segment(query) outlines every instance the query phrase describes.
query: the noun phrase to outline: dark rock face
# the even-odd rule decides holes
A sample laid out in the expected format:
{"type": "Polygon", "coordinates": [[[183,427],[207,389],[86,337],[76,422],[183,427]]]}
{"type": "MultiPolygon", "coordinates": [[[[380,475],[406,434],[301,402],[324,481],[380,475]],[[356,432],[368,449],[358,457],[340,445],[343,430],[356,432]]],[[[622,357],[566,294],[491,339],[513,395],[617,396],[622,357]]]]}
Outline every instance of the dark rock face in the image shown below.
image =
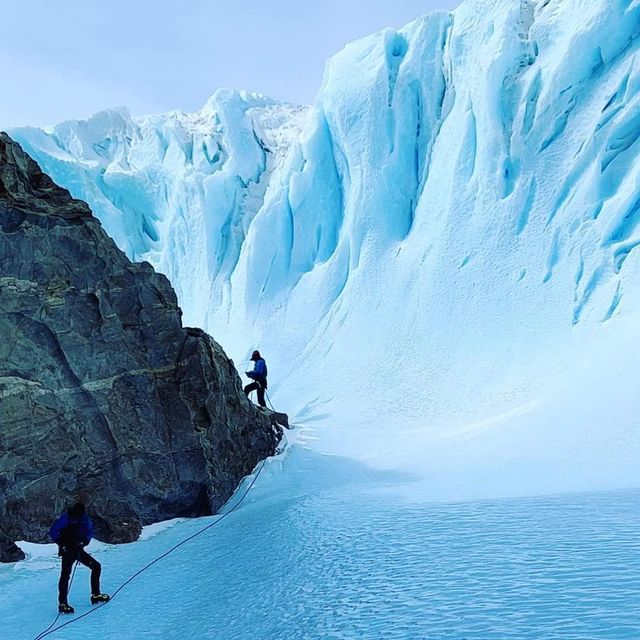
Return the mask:
{"type": "Polygon", "coordinates": [[[145,263],[133,265],[105,234],[85,203],[72,199],[67,191],[55,185],[7,134],[0,134],[0,561],[14,561],[22,555],[13,540],[47,541],[48,526],[70,501],[80,496],[87,501],[98,539],[111,542],[135,541],[143,525],[173,517],[202,515],[214,512],[228,499],[242,477],[250,472],[259,460],[274,453],[282,432],[275,417],[254,407],[243,395],[239,376],[219,345],[200,330],[183,328],[176,297],[166,278],[145,263]]]}

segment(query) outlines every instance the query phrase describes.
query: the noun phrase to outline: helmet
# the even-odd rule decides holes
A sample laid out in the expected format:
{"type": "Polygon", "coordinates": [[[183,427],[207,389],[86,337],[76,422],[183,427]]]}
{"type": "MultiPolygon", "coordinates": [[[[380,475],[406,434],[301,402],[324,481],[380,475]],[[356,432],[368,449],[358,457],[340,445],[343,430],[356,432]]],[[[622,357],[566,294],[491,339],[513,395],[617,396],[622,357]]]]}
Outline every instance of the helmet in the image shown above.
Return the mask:
{"type": "Polygon", "coordinates": [[[252,361],[256,361],[261,358],[261,356],[258,350],[254,350],[252,354],[251,359],[252,361]]]}

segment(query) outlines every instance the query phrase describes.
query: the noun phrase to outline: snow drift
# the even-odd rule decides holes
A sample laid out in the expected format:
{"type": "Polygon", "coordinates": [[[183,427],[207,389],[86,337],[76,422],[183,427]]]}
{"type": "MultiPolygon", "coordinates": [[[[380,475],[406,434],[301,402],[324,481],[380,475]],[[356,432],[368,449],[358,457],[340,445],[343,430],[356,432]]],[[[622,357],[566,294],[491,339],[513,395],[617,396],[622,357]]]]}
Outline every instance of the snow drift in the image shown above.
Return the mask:
{"type": "Polygon", "coordinates": [[[256,345],[267,355],[272,376],[272,400],[306,422],[309,447],[415,472],[419,490],[436,497],[466,497],[637,485],[640,480],[640,423],[638,314],[640,307],[640,191],[637,166],[640,149],[640,3],[635,0],[538,0],[466,0],[454,13],[431,13],[398,31],[385,30],[350,45],[328,62],[322,89],[312,109],[283,105],[259,96],[220,90],[199,113],[132,118],[125,110],[104,112],[85,122],[66,122],[47,131],[16,128],[10,132],[55,180],[89,203],[108,231],[131,258],[148,261],[171,278],[187,320],[210,331],[240,363],[256,345]]]}

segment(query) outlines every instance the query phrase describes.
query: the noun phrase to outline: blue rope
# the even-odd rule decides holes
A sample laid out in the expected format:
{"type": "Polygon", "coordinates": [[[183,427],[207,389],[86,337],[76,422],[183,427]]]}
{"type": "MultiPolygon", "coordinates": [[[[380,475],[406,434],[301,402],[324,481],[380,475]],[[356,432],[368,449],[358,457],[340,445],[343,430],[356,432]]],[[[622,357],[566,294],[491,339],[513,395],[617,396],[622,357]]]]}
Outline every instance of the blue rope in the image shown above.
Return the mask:
{"type": "MultiPolygon", "coordinates": [[[[130,577],[118,587],[111,597],[111,601],[126,586],[145,571],[180,547],[201,534],[218,524],[225,518],[236,510],[244,500],[258,478],[266,462],[266,457],[246,490],[240,499],[230,510],[223,514],[216,520],[180,542],[144,566],[130,577]]],[[[104,602],[94,607],[90,610],[81,615],[70,620],[56,627],[54,626],[60,617],[60,612],[51,625],[37,636],[33,640],[41,640],[47,636],[69,625],[77,622],[100,609],[108,603],[104,602]]]]}

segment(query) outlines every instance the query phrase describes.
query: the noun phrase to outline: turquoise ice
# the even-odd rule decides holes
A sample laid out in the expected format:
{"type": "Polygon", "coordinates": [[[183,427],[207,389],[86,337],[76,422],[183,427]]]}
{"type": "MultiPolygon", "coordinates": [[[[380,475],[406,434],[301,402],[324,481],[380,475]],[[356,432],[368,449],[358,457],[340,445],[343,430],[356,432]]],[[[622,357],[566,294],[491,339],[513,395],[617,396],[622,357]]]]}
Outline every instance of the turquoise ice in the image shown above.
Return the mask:
{"type": "MultiPolygon", "coordinates": [[[[239,510],[141,575],[101,610],[49,637],[63,640],[140,638],[253,640],[259,638],[320,640],[335,639],[399,640],[616,639],[640,637],[640,544],[637,533],[640,522],[640,493],[635,491],[472,502],[427,502],[415,496],[414,477],[393,472],[375,472],[347,459],[320,455],[298,445],[281,459],[270,461],[239,510]]],[[[2,639],[30,640],[55,617],[57,568],[52,552],[49,557],[30,559],[13,567],[0,567],[2,639]]],[[[95,554],[104,565],[104,588],[111,591],[139,567],[212,520],[179,521],[138,543],[99,549],[95,554]]],[[[87,571],[79,567],[70,597],[79,615],[89,609],[87,571]]]]}

